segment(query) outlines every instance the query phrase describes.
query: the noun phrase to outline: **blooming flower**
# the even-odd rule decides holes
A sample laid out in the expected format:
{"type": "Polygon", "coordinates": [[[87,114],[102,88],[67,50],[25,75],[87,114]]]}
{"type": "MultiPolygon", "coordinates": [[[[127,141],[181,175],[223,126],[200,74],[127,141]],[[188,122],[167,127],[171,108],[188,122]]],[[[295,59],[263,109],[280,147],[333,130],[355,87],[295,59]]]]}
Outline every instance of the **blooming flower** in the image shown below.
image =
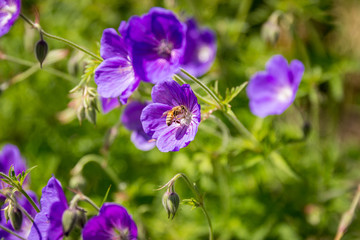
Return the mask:
{"type": "Polygon", "coordinates": [[[281,114],[291,105],[294,100],[302,77],[304,72],[304,65],[298,60],[294,60],[288,65],[287,61],[282,55],[275,55],[266,63],[266,71],[262,71],[255,74],[251,78],[247,88],[247,94],[250,100],[250,109],[253,114],[261,117],[265,117],[269,115],[276,115],[281,114]]]}
{"type": "MultiPolygon", "coordinates": [[[[8,144],[6,145],[5,145],[0,153],[0,172],[7,174],[11,166],[13,166],[16,175],[26,170],[26,166],[25,161],[21,156],[20,152],[16,145],[8,144]]],[[[1,186],[0,184],[0,188],[1,190],[1,186]]]]}
{"type": "Polygon", "coordinates": [[[0,37],[6,34],[17,19],[20,13],[21,4],[20,0],[0,0],[0,37]]]}
{"type": "Polygon", "coordinates": [[[191,18],[186,21],[187,28],[186,35],[186,45],[184,54],[180,61],[182,67],[188,72],[194,76],[198,77],[206,73],[212,65],[215,58],[217,49],[216,44],[216,37],[215,33],[211,30],[207,28],[199,29],[195,20],[196,19],[191,18]]]}
{"type": "Polygon", "coordinates": [[[154,86],[152,90],[152,103],[145,107],[141,115],[141,120],[144,130],[151,138],[156,139],[156,145],[160,151],[164,152],[173,151],[177,151],[181,148],[185,147],[194,139],[197,132],[198,126],[201,120],[200,105],[199,105],[196,97],[188,84],[180,85],[174,81],[169,81],[160,83],[154,86]]]}
{"type": "Polygon", "coordinates": [[[97,90],[100,96],[104,98],[118,98],[122,104],[126,104],[127,100],[139,85],[140,79],[135,75],[127,48],[127,47],[122,37],[117,33],[115,29],[104,29],[101,41],[100,55],[104,60],[97,68],[95,72],[95,81],[98,86],[97,90]]]}
{"type": "MultiPolygon", "coordinates": [[[[27,239],[29,238],[27,238],[30,232],[32,226],[32,222],[24,215],[20,229],[17,231],[14,230],[9,220],[7,223],[6,220],[5,215],[3,209],[5,209],[6,208],[8,204],[6,204],[1,207],[0,216],[0,224],[6,227],[15,232],[22,237],[27,239]]],[[[16,195],[15,197],[18,204],[24,208],[32,217],[35,217],[36,213],[36,211],[25,197],[23,196],[16,195]]],[[[1,229],[0,230],[0,239],[5,238],[3,239],[10,240],[18,240],[19,238],[1,229]]],[[[27,194],[33,199],[36,204],[38,204],[37,197],[35,193],[31,191],[27,191],[27,194]]]]}
{"type": "Polygon", "coordinates": [[[137,228],[135,223],[125,208],[117,204],[109,203],[104,203],[100,210],[99,215],[92,218],[88,221],[83,230],[82,233],[83,240],[101,240],[118,239],[137,240],[137,228]]]}
{"type": "Polygon", "coordinates": [[[115,108],[119,107],[120,105],[119,99],[117,98],[106,98],[100,97],[100,100],[103,112],[105,114],[109,112],[115,108]]]}
{"type": "Polygon", "coordinates": [[[142,111],[148,104],[147,103],[135,102],[136,101],[129,103],[125,108],[123,114],[121,118],[121,121],[128,130],[133,131],[131,135],[131,140],[137,148],[143,151],[147,151],[152,149],[155,145],[155,142],[150,142],[148,141],[152,139],[144,132],[140,118],[142,111]]]}
{"type": "Polygon", "coordinates": [[[172,11],[156,7],[151,9],[148,13],[140,17],[136,16],[131,17],[127,24],[123,23],[120,27],[120,31],[129,47],[131,53],[134,69],[136,73],[142,80],[153,83],[156,83],[161,81],[170,79],[171,76],[179,70],[180,64],[180,59],[184,52],[185,46],[185,36],[186,26],[179,21],[172,11]]]}
{"type": "Polygon", "coordinates": [[[53,176],[49,180],[46,186],[43,188],[40,202],[41,204],[41,210],[35,217],[34,225],[32,226],[30,234],[28,239],[35,240],[43,240],[48,239],[55,240],[62,239],[63,235],[62,218],[64,211],[68,208],[68,204],[60,182],[53,176]]]}

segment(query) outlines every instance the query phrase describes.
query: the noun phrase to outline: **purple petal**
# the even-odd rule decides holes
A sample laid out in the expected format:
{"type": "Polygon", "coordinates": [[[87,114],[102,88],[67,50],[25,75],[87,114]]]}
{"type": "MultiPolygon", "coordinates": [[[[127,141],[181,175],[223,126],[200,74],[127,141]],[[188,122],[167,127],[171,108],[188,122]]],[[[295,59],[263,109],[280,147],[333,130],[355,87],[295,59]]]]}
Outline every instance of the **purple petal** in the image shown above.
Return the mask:
{"type": "Polygon", "coordinates": [[[270,58],[266,64],[266,70],[268,74],[273,76],[277,80],[276,82],[281,85],[290,85],[289,78],[288,63],[286,59],[281,55],[276,55],[271,58],[270,58]]]}
{"type": "Polygon", "coordinates": [[[182,67],[188,72],[194,76],[198,77],[206,73],[209,69],[213,63],[215,59],[217,49],[216,42],[216,36],[214,32],[207,28],[203,29],[198,29],[195,19],[188,19],[186,22],[187,26],[186,39],[186,44],[185,51],[180,61],[182,67]]]}
{"type": "Polygon", "coordinates": [[[60,183],[55,177],[51,177],[47,185],[43,188],[42,192],[41,203],[41,210],[35,217],[35,221],[30,233],[29,239],[36,240],[40,239],[45,240],[53,236],[62,236],[63,233],[62,228],[59,227],[59,221],[62,217],[63,212],[68,208],[68,206],[66,198],[60,183]]]}
{"type": "Polygon", "coordinates": [[[152,138],[158,138],[160,133],[165,129],[169,127],[166,124],[166,114],[165,112],[170,110],[173,108],[168,105],[161,103],[153,103],[146,106],[142,112],[140,120],[141,120],[143,128],[146,134],[147,134],[152,138]]]}
{"type": "Polygon", "coordinates": [[[134,222],[131,217],[127,212],[125,208],[119,205],[110,203],[105,203],[101,208],[98,216],[94,217],[88,221],[83,230],[82,235],[84,240],[97,240],[118,239],[119,235],[117,234],[120,232],[128,232],[127,239],[133,240],[137,240],[137,228],[134,222]]]}
{"type": "Polygon", "coordinates": [[[134,90],[134,86],[137,86],[139,80],[135,77],[133,69],[131,63],[126,59],[118,57],[106,59],[99,65],[95,72],[95,81],[98,86],[98,91],[99,95],[105,98],[114,98],[119,97],[124,95],[127,96],[130,90],[134,90]]]}
{"type": "Polygon", "coordinates": [[[14,168],[15,174],[18,174],[26,170],[26,165],[24,160],[21,156],[20,152],[16,145],[8,144],[3,147],[3,148],[0,154],[0,172],[2,172],[8,174],[9,169],[13,164],[14,168]]]}
{"type": "Polygon", "coordinates": [[[19,0],[2,0],[0,3],[0,37],[6,34],[10,29],[19,16],[21,7],[21,1],[19,0]]]}
{"type": "Polygon", "coordinates": [[[100,97],[100,100],[103,112],[105,114],[116,108],[120,106],[120,103],[118,98],[106,98],[100,97]]]}
{"type": "Polygon", "coordinates": [[[127,59],[128,57],[128,52],[124,41],[121,36],[117,33],[115,29],[113,29],[109,28],[104,30],[102,35],[101,42],[100,54],[103,59],[106,59],[114,57],[121,57],[127,59]]]}
{"type": "Polygon", "coordinates": [[[178,126],[174,124],[163,130],[160,135],[156,142],[156,145],[161,152],[178,151],[182,148],[186,147],[190,142],[194,140],[196,134],[198,129],[198,124],[193,123],[188,126],[178,126]]]}
{"type": "Polygon", "coordinates": [[[127,104],[121,117],[121,121],[128,130],[130,130],[135,131],[142,130],[142,125],[140,121],[140,118],[142,111],[148,104],[134,101],[128,104],[127,104]]]}
{"type": "Polygon", "coordinates": [[[155,147],[155,143],[154,141],[150,142],[148,141],[152,139],[142,130],[140,131],[136,131],[132,132],[131,136],[131,140],[137,149],[144,151],[148,151],[154,148],[155,147]]]}
{"type": "Polygon", "coordinates": [[[292,86],[296,88],[295,92],[296,91],[300,83],[305,69],[303,63],[298,60],[293,60],[290,64],[289,66],[292,77],[292,86]]]}
{"type": "Polygon", "coordinates": [[[174,81],[172,80],[166,82],[160,83],[155,85],[152,90],[152,99],[154,103],[162,103],[168,105],[172,107],[178,106],[183,104],[186,100],[182,90],[181,86],[174,81]]]}

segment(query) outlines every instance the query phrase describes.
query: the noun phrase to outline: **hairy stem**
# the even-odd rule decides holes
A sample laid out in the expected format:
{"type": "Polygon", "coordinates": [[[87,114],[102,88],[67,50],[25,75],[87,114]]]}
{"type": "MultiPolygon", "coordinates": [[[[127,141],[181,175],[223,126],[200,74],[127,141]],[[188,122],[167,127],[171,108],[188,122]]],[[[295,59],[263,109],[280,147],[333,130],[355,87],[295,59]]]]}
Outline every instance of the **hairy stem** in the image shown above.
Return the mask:
{"type": "Polygon", "coordinates": [[[1,229],[15,236],[20,239],[25,240],[26,240],[26,239],[22,237],[10,229],[0,224],[0,229],[1,229]]]}
{"type": "Polygon", "coordinates": [[[97,55],[86,49],[64,38],[50,34],[44,31],[39,24],[37,24],[32,21],[24,15],[21,12],[20,17],[23,19],[30,25],[34,28],[38,30],[42,35],[55,40],[60,41],[70,46],[83,52],[97,60],[102,61],[103,61],[103,59],[97,55]]]}

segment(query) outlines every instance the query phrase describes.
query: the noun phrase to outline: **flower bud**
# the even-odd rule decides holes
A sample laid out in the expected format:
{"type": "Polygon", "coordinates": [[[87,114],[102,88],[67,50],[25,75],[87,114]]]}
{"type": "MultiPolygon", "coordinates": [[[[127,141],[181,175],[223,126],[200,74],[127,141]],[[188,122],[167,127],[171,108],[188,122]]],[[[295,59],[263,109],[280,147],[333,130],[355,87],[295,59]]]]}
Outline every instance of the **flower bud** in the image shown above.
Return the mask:
{"type": "Polygon", "coordinates": [[[275,45],[277,42],[279,38],[280,34],[280,28],[276,22],[272,21],[268,20],[270,21],[265,22],[263,26],[262,25],[261,34],[262,38],[267,42],[273,45],[275,45]]]}
{"type": "Polygon", "coordinates": [[[42,39],[36,43],[36,52],[35,50],[37,60],[40,62],[40,66],[42,69],[42,64],[46,57],[48,52],[48,44],[42,39]]]}
{"type": "Polygon", "coordinates": [[[74,208],[68,208],[63,214],[62,218],[62,222],[63,230],[65,236],[68,236],[75,226],[75,225],[77,222],[77,210],[74,208]]]}
{"type": "Polygon", "coordinates": [[[96,123],[96,109],[92,107],[88,107],[90,108],[86,108],[85,111],[86,117],[89,121],[95,125],[96,123]]]}
{"type": "Polygon", "coordinates": [[[179,206],[180,200],[180,199],[177,193],[175,192],[166,191],[164,195],[163,194],[162,202],[164,207],[168,214],[168,218],[170,218],[170,216],[172,216],[171,219],[173,219],[179,206]]]}
{"type": "Polygon", "coordinates": [[[86,211],[85,210],[81,208],[77,208],[77,225],[81,228],[83,228],[85,225],[87,221],[86,211]]]}
{"type": "Polygon", "coordinates": [[[8,212],[10,221],[12,226],[13,226],[14,230],[20,230],[22,224],[23,218],[23,216],[21,210],[15,206],[9,205],[9,210],[8,212]]]}
{"type": "Polygon", "coordinates": [[[69,183],[70,187],[74,189],[78,189],[83,190],[85,188],[86,184],[86,179],[80,174],[78,174],[74,176],[70,179],[69,183]]]}

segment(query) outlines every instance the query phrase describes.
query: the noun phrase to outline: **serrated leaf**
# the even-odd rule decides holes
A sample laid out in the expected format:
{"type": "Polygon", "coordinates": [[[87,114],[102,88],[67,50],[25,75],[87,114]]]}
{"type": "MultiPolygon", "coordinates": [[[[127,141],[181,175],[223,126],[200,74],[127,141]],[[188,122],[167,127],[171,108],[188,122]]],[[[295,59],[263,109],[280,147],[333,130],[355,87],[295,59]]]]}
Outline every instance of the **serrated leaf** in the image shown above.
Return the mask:
{"type": "Polygon", "coordinates": [[[239,86],[234,87],[230,89],[226,89],[226,93],[224,102],[225,104],[229,103],[244,89],[248,82],[245,82],[239,86]]]}

